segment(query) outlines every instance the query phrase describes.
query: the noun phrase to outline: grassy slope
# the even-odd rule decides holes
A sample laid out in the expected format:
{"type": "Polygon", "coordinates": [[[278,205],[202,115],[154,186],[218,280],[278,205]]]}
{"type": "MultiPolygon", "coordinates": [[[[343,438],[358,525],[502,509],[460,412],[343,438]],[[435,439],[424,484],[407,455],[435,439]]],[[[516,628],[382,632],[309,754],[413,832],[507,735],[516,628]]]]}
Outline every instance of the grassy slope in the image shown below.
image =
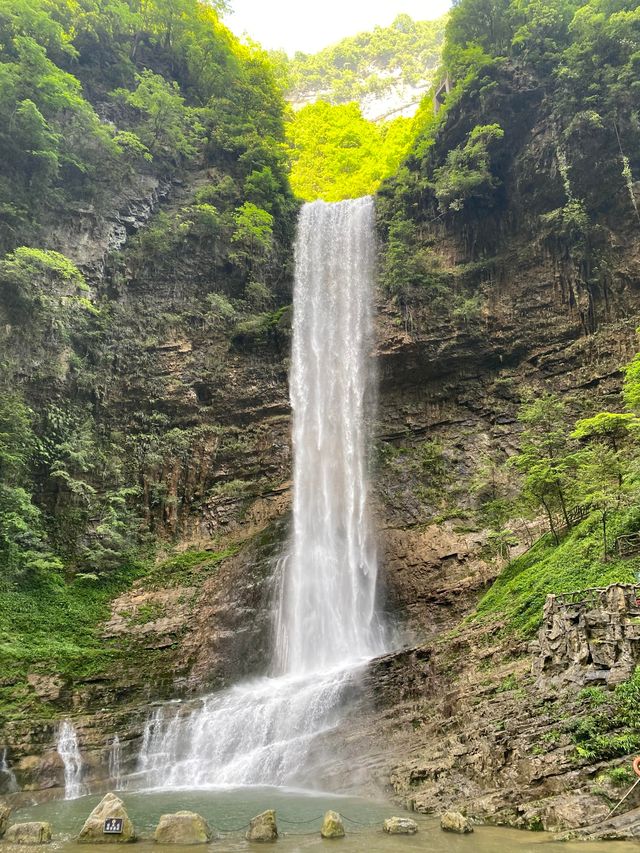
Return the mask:
{"type": "MultiPolygon", "coordinates": [[[[211,572],[225,559],[237,551],[234,546],[219,552],[188,551],[153,565],[137,562],[124,565],[105,579],[76,578],[68,584],[54,574],[32,583],[27,590],[5,592],[0,598],[0,719],[18,716],[28,707],[25,680],[28,673],[83,678],[106,672],[124,651],[118,644],[107,644],[101,636],[100,626],[109,615],[111,601],[129,588],[137,580],[143,578],[145,588],[187,585],[211,572]]],[[[42,704],[39,714],[46,708],[42,704]]]]}
{"type": "MultiPolygon", "coordinates": [[[[640,556],[628,559],[609,557],[607,561],[603,561],[602,535],[600,514],[595,512],[565,535],[556,547],[550,534],[545,535],[532,548],[509,564],[481,600],[474,618],[487,619],[499,616],[506,619],[506,628],[526,636],[532,635],[540,625],[543,605],[548,594],[568,592],[583,588],[603,586],[616,582],[634,582],[640,571],[640,556]]],[[[611,517],[608,542],[612,543],[617,536],[634,529],[634,510],[611,517]]]]}

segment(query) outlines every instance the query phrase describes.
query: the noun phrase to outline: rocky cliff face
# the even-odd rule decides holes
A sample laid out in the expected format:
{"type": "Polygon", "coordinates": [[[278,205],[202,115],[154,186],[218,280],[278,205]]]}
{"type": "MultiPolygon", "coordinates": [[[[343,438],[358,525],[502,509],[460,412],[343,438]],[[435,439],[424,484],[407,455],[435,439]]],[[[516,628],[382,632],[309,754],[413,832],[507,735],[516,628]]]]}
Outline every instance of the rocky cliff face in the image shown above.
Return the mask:
{"type": "MultiPolygon", "coordinates": [[[[518,78],[501,79],[478,100],[464,98],[454,106],[428,154],[410,161],[399,191],[383,187],[380,204],[387,280],[398,238],[397,221],[409,223],[413,255],[428,259],[430,275],[418,286],[413,269],[379,309],[380,421],[379,480],[388,603],[408,628],[409,638],[429,660],[428,672],[407,691],[407,673],[417,674],[414,662],[399,659],[395,701],[384,679],[379,708],[373,717],[364,716],[351,743],[385,742],[385,755],[373,749],[372,765],[406,803],[422,812],[461,807],[480,819],[546,830],[582,825],[605,815],[615,798],[615,766],[626,762],[577,746],[591,713],[586,695],[561,686],[599,666],[632,672],[634,657],[611,592],[599,616],[580,603],[566,640],[557,619],[572,620],[549,604],[542,656],[496,615],[481,622],[465,620],[506,557],[491,550],[477,509],[486,488],[509,495],[509,473],[499,464],[518,449],[519,426],[516,415],[523,388],[556,392],[574,412],[588,404],[595,410],[620,407],[621,367],[637,349],[639,259],[636,247],[637,222],[615,158],[602,158],[596,168],[616,190],[614,196],[593,186],[593,163],[575,162],[570,174],[579,195],[587,198],[597,246],[572,248],[561,235],[549,233],[543,213],[564,203],[555,132],[549,124],[539,91],[518,78]],[[469,206],[464,212],[438,211],[429,182],[452,144],[465,138],[474,123],[501,121],[508,141],[498,166],[501,188],[489,205],[469,206]],[[444,280],[448,289],[444,301],[433,284],[444,280]],[[537,682],[531,674],[532,653],[536,660],[537,682]]],[[[510,519],[516,537],[511,557],[530,545],[541,532],[536,524],[510,519]]],[[[630,637],[634,636],[633,615],[625,615],[630,637]]]]}
{"type": "Polygon", "coordinates": [[[136,511],[144,529],[160,544],[159,566],[112,602],[110,618],[98,629],[111,663],[89,673],[51,673],[44,662],[22,682],[20,676],[6,677],[2,685],[14,694],[19,689],[26,715],[11,710],[0,740],[8,745],[7,756],[21,786],[27,790],[61,786],[62,764],[54,748],[58,720],[71,716],[77,728],[90,779],[104,779],[110,739],[119,732],[128,768],[132,770],[150,701],[182,696],[187,698],[265,669],[270,643],[273,569],[286,534],[289,493],[290,448],[287,373],[290,280],[286,257],[279,258],[273,288],[255,313],[229,316],[231,298],[242,300],[245,276],[221,271],[217,245],[185,239],[176,244],[172,229],[165,230],[166,244],[153,253],[142,241],[151,230],[181,214],[199,189],[217,180],[210,172],[197,170],[166,184],[142,181],[124,197],[115,198],[107,216],[87,209],[58,222],[51,230],[51,245],[77,263],[91,287],[91,298],[101,304],[108,327],[94,329],[84,370],[90,372],[91,390],[75,387],[68,354],[54,381],[43,382],[38,367],[41,354],[20,330],[22,376],[37,406],[63,405],[70,394],[90,409],[136,492],[136,511]]]}

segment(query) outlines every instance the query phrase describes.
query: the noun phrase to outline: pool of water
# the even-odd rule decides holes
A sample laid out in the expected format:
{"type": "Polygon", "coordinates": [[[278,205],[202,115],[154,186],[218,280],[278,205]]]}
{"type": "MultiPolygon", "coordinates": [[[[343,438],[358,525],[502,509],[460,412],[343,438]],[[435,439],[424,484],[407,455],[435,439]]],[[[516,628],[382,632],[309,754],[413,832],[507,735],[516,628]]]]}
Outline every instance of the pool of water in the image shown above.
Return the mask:
{"type": "MultiPolygon", "coordinates": [[[[276,809],[280,839],[273,849],[285,853],[304,851],[326,853],[330,847],[335,853],[393,853],[472,853],[578,853],[630,853],[639,849],[635,843],[567,843],[559,847],[547,834],[478,826],[472,835],[460,836],[443,833],[436,819],[415,814],[411,815],[419,824],[419,832],[413,837],[386,835],[380,828],[385,817],[404,813],[391,803],[338,796],[269,788],[245,788],[198,791],[120,793],[140,839],[134,849],[139,853],[159,850],[152,840],[154,830],[161,814],[187,808],[202,814],[216,830],[218,837],[207,849],[232,853],[258,849],[244,840],[244,833],[251,817],[268,808],[276,809]],[[338,841],[320,839],[319,831],[324,812],[331,807],[343,815],[347,837],[338,841]]],[[[56,801],[20,809],[13,814],[14,821],[45,820],[51,823],[54,834],[53,844],[48,848],[61,851],[104,850],[103,845],[83,845],[79,849],[74,840],[88,814],[102,797],[95,795],[71,801],[56,801]]],[[[194,848],[172,845],[166,849],[176,853],[194,853],[194,848]]],[[[13,847],[0,844],[3,853],[13,847]]]]}

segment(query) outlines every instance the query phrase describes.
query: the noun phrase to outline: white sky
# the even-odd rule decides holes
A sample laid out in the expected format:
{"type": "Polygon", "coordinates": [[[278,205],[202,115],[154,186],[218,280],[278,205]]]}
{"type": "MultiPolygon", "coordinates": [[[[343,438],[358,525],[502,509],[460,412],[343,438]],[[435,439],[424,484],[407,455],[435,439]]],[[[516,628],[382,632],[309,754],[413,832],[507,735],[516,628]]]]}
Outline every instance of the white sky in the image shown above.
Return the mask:
{"type": "Polygon", "coordinates": [[[406,13],[416,20],[435,18],[444,13],[450,6],[449,0],[318,0],[230,0],[234,12],[225,18],[225,23],[238,35],[245,33],[268,49],[284,48],[291,56],[297,50],[312,54],[346,36],[373,29],[375,25],[388,26],[399,13],[406,13]]]}

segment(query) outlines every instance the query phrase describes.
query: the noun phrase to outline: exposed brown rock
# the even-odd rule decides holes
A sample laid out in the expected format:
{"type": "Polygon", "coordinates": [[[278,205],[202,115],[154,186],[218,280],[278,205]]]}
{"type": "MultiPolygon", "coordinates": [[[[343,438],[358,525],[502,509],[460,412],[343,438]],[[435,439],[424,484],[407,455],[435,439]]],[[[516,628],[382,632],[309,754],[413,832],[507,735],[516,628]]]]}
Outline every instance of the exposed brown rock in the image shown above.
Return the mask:
{"type": "Polygon", "coordinates": [[[630,677],[640,661],[640,585],[616,584],[600,590],[581,591],[575,595],[549,596],[544,606],[544,620],[538,635],[538,642],[534,647],[533,673],[541,687],[556,685],[617,684],[630,677]]]}
{"type": "Polygon", "coordinates": [[[161,844],[179,844],[188,845],[209,843],[213,837],[212,831],[206,820],[198,814],[190,811],[180,811],[176,813],[162,815],[154,833],[154,840],[161,844]]]}
{"type": "Polygon", "coordinates": [[[49,843],[52,838],[52,833],[50,824],[46,822],[28,822],[12,824],[7,830],[4,838],[5,842],[12,844],[25,845],[37,845],[49,843]]]}

